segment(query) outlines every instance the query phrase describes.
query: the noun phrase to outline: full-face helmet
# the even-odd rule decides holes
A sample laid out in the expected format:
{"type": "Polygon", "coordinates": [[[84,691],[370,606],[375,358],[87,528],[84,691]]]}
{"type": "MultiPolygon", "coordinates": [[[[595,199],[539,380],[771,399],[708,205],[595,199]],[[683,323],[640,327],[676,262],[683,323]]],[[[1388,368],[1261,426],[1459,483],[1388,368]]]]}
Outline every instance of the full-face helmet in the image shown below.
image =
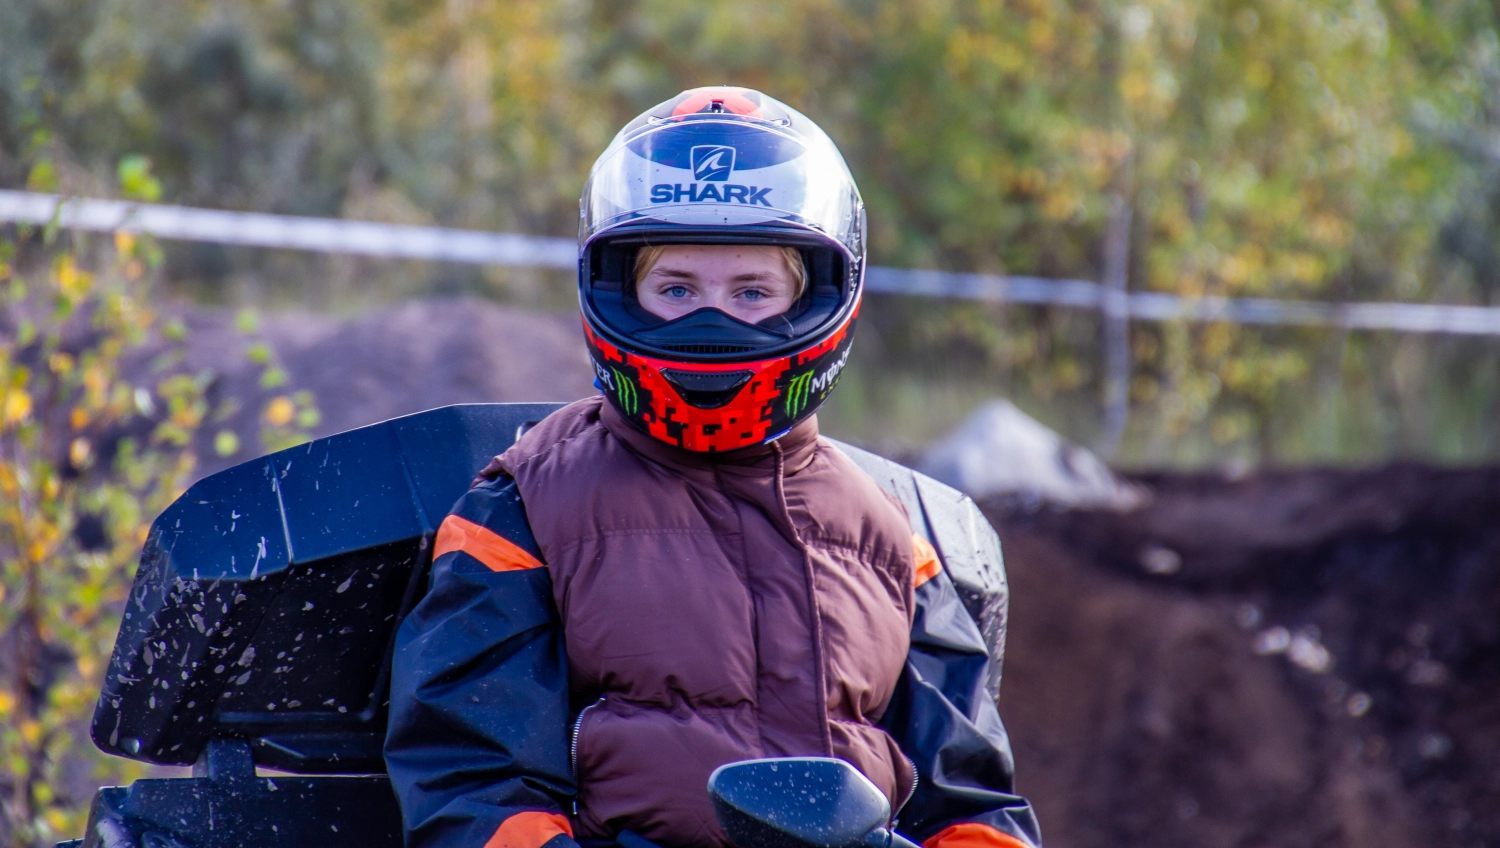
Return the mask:
{"type": "Polygon", "coordinates": [[[757,91],[729,86],[689,90],[645,112],[620,131],[593,167],[581,201],[580,299],[588,346],[600,390],[624,417],[655,438],[691,451],[720,452],[773,441],[813,414],[829,395],[845,365],[862,294],[865,248],[863,203],[846,164],[829,137],[803,114],[757,91]],[[753,325],[708,306],[669,321],[647,312],[636,298],[633,284],[636,256],[642,247],[675,244],[752,244],[794,248],[802,256],[807,284],[789,311],[753,325]]]}

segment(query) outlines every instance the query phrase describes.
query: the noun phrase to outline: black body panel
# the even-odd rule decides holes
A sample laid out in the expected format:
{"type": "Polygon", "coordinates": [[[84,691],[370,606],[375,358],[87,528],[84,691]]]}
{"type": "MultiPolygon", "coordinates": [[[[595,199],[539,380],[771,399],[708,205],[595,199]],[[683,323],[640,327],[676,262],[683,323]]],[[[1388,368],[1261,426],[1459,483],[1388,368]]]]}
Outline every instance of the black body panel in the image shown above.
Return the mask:
{"type": "Polygon", "coordinates": [[[512,444],[520,427],[546,416],[557,404],[489,404],[448,407],[350,431],[229,468],[195,484],[154,522],[148,538],[92,725],[93,740],[105,752],[161,764],[193,764],[212,737],[250,740],[258,764],[303,773],[380,773],[390,647],[395,626],[424,590],[428,552],[437,526],[487,459],[512,444]]]}
{"type": "Polygon", "coordinates": [[[403,841],[403,824],[385,777],[321,777],[257,776],[245,742],[218,739],[210,745],[193,778],[137,780],[129,787],[104,787],[95,795],[87,833],[78,848],[117,848],[119,844],[144,846],[169,845],[162,836],[192,848],[244,848],[248,846],[315,846],[319,848],[399,848],[403,841]]]}

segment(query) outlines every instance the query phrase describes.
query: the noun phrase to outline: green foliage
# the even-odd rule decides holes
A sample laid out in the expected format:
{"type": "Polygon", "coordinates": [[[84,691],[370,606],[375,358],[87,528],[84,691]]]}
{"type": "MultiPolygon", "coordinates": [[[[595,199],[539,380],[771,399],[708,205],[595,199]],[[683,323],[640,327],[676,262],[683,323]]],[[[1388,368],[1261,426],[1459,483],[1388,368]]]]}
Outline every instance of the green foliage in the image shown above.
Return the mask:
{"type": "MultiPolygon", "coordinates": [[[[75,251],[59,250],[26,274],[8,265],[1,274],[0,335],[0,631],[5,634],[4,678],[0,680],[0,792],[4,802],[0,830],[9,845],[43,844],[81,832],[87,803],[63,775],[84,766],[92,779],[111,783],[139,773],[131,764],[99,756],[87,739],[86,729],[118,623],[117,615],[150,520],[184,489],[195,463],[189,444],[206,411],[202,378],[167,368],[175,348],[158,348],[160,321],[150,305],[142,242],[121,234],[109,258],[86,270],[75,251]],[[134,380],[122,372],[129,359],[155,353],[163,365],[134,380]]],[[[6,240],[3,253],[14,258],[15,246],[6,240]]]]}
{"type": "Polygon", "coordinates": [[[136,154],[122,158],[117,169],[121,193],[126,199],[154,202],[160,199],[162,191],[160,183],[150,172],[150,160],[143,156],[136,154]]]}
{"type": "MultiPolygon", "coordinates": [[[[177,202],[571,235],[579,190],[591,160],[626,119],[684,87],[721,82],[759,86],[816,117],[842,147],[870,203],[872,261],[887,264],[1098,279],[1102,237],[1113,196],[1130,203],[1131,287],[1186,295],[1485,302],[1500,290],[1496,159],[1496,19],[1483,0],[1142,0],[1138,2],[779,0],[763,3],[432,3],[415,0],[313,0],[304,3],[107,0],[16,0],[0,10],[0,149],[0,182],[87,187],[126,151],[150,156],[163,196],[177,202]]],[[[1148,327],[1134,331],[1136,435],[1168,434],[1168,447],[1195,433],[1226,450],[1269,451],[1287,416],[1315,414],[1301,403],[1312,382],[1373,399],[1397,391],[1384,342],[1365,364],[1385,388],[1363,396],[1333,333],[1237,327],[1148,327]]],[[[1030,406],[1090,406],[1098,393],[1097,334],[1056,310],[885,301],[870,305],[880,340],[858,346],[856,368],[881,380],[929,383],[932,372],[1004,385],[1030,406]]],[[[366,302],[371,291],[484,289],[490,279],[568,289],[563,277],[397,266],[394,271],[201,247],[174,252],[171,275],[212,281],[215,298],[248,268],[306,302],[305,278],[343,280],[348,305],[366,302]]],[[[1422,357],[1456,391],[1468,373],[1435,342],[1422,357]]],[[[1382,437],[1350,455],[1424,449],[1382,437]]],[[[1073,436],[1089,437],[1093,415],[1066,415],[1073,436]]],[[[1163,456],[1136,439],[1136,460],[1163,456]]]]}
{"type": "MultiPolygon", "coordinates": [[[[184,370],[185,330],[178,320],[162,317],[153,305],[160,251],[149,240],[118,232],[110,245],[87,246],[51,231],[25,233],[20,243],[0,238],[0,841],[15,846],[44,845],[82,832],[93,787],[141,776],[137,765],[99,754],[88,739],[87,728],[148,524],[190,483],[196,466],[195,445],[200,429],[225,410],[211,410],[205,390],[213,375],[184,370]]],[[[270,451],[303,442],[319,413],[309,393],[273,397],[262,412],[261,444],[270,451]]],[[[136,169],[137,191],[150,192],[149,172],[127,160],[119,170],[136,169]]],[[[238,436],[221,434],[213,441],[222,454],[238,452],[238,436]]],[[[272,357],[262,362],[263,382],[280,370],[272,357]]]]}

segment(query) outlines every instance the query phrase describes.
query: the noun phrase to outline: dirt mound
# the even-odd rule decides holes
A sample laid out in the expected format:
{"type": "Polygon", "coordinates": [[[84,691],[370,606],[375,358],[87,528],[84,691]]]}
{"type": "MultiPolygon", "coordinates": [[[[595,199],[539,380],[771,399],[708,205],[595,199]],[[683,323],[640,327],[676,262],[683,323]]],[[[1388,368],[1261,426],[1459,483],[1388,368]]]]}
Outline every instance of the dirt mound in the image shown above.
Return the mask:
{"type": "Polygon", "coordinates": [[[1232,482],[1213,476],[1152,476],[1137,479],[1152,490],[1152,504],[1130,513],[1071,512],[1024,515],[991,511],[1004,542],[1014,595],[1002,708],[1016,747],[1022,789],[1035,798],[1050,846],[1223,845],[1469,846],[1500,841],[1500,549],[1500,470],[1453,471],[1397,466],[1385,470],[1270,473],[1232,482]]]}
{"type": "Polygon", "coordinates": [[[258,415],[272,395],[310,389],[323,418],[311,435],[318,437],[443,405],[474,402],[570,401],[593,393],[593,376],[576,316],[550,315],[505,307],[473,298],[416,300],[344,321],[302,312],[266,315],[254,337],[235,330],[233,316],[224,310],[194,309],[187,314],[189,348],[186,359],[194,370],[208,369],[216,375],[210,390],[214,399],[234,399],[237,411],[205,432],[203,473],[209,473],[257,454],[258,415]],[[246,359],[247,348],[257,337],[275,352],[289,378],[286,385],[270,388],[260,385],[262,368],[246,359]],[[231,458],[215,459],[207,440],[223,426],[238,432],[243,450],[231,458]]]}

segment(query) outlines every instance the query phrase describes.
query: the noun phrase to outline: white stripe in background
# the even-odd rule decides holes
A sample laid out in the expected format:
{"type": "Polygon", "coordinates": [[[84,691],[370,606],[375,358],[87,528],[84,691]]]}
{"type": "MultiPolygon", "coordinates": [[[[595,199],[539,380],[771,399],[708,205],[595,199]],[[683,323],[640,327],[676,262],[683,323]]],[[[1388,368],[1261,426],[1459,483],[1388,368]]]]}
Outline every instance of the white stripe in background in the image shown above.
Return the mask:
{"type": "MultiPolygon", "coordinates": [[[[132,202],[68,198],[59,195],[0,190],[0,221],[46,224],[54,220],[64,228],[106,232],[148,232],[158,238],[432,261],[566,269],[576,268],[577,248],[572,239],[307,217],[235,212],[132,202]]],[[[1326,326],[1349,329],[1500,336],[1500,308],[1406,303],[1337,303],[1212,297],[1190,298],[1155,291],[1126,294],[1126,311],[1131,319],[1211,321],[1274,325],[1326,326]]],[[[871,267],[866,277],[871,292],[989,301],[1104,309],[1105,289],[1090,281],[871,267]]]]}
{"type": "MultiPolygon", "coordinates": [[[[1500,335],[1500,308],[1490,307],[1404,303],[1340,303],[1211,297],[1191,298],[1160,292],[1133,292],[1126,295],[1128,317],[1143,320],[1221,321],[1247,324],[1325,326],[1350,329],[1479,335],[1500,335]]],[[[1003,302],[1059,305],[1102,310],[1107,293],[1098,283],[1078,280],[942,272],[871,267],[866,277],[869,291],[1003,302]]]]}
{"type": "Polygon", "coordinates": [[[160,238],[300,250],[464,263],[561,268],[575,268],[578,252],[574,240],[433,227],[398,225],[321,218],[234,212],[154,204],[68,198],[40,193],[0,191],[0,220],[44,224],[54,219],[64,228],[98,231],[148,232],[160,238]]]}

